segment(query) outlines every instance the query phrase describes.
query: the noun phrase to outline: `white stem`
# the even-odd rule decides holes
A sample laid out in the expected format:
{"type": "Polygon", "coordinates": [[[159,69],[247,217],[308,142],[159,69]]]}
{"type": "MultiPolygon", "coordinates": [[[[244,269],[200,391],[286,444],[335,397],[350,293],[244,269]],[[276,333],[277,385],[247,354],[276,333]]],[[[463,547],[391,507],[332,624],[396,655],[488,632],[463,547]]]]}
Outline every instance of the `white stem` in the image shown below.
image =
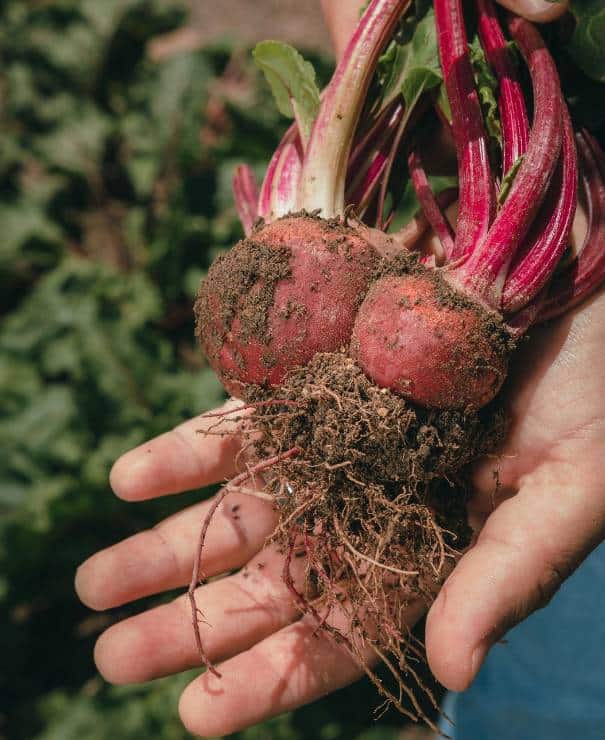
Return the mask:
{"type": "Polygon", "coordinates": [[[352,140],[377,60],[397,22],[412,0],[372,0],[349,43],[345,52],[323,97],[304,158],[297,203],[299,208],[311,211],[319,209],[324,219],[344,214],[345,200],[345,179],[352,140]]]}

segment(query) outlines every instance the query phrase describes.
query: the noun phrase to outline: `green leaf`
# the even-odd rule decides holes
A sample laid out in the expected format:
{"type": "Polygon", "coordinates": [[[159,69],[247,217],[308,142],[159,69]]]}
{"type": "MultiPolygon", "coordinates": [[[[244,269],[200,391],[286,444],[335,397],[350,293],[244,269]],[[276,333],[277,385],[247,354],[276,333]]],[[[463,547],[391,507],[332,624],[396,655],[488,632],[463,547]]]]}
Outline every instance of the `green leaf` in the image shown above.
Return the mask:
{"type": "Polygon", "coordinates": [[[268,40],[258,43],[253,52],[254,60],[262,70],[271,88],[279,110],[285,116],[295,118],[299,126],[303,140],[307,142],[319,107],[319,90],[315,81],[315,71],[313,65],[307,61],[291,46],[275,41],[268,40]]]}
{"type": "Polygon", "coordinates": [[[498,205],[502,205],[508,196],[518,171],[524,159],[524,154],[516,160],[502,179],[498,200],[498,205]]]}
{"type": "Polygon", "coordinates": [[[74,105],[69,115],[60,126],[39,140],[38,150],[50,167],[63,171],[89,178],[100,165],[107,138],[111,132],[112,126],[110,119],[100,110],[90,105],[78,104],[73,100],[74,105]]]}
{"type": "Polygon", "coordinates": [[[482,109],[487,132],[491,139],[500,147],[502,146],[502,134],[497,101],[498,82],[487,61],[479,39],[476,35],[469,45],[471,62],[474,70],[476,85],[482,109]]]}
{"type": "MultiPolygon", "coordinates": [[[[30,262],[36,261],[28,248],[35,242],[44,244],[48,247],[58,248],[62,238],[62,232],[57,223],[51,220],[39,205],[30,199],[23,197],[10,204],[0,203],[0,223],[2,223],[2,240],[0,240],[0,271],[13,271],[27,270],[30,262]]],[[[52,261],[51,254],[41,261],[52,261]]]]}
{"type": "Polygon", "coordinates": [[[574,60],[588,76],[600,82],[605,82],[605,4],[600,0],[574,0],[571,4],[571,10],[576,20],[576,26],[568,47],[569,52],[574,60]]]}
{"type": "Polygon", "coordinates": [[[382,106],[388,105],[397,95],[402,94],[407,105],[411,106],[417,101],[422,93],[439,85],[442,80],[442,74],[439,62],[434,15],[430,9],[414,26],[411,36],[405,43],[392,42],[380,60],[378,73],[383,85],[382,106]]]}

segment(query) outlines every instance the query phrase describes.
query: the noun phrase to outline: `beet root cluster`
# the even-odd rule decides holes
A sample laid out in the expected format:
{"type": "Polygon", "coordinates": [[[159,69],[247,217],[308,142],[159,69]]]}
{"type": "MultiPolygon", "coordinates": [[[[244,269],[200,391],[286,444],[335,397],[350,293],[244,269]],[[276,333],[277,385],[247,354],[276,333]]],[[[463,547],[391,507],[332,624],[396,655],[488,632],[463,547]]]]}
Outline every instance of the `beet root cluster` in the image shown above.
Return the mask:
{"type": "Polygon", "coordinates": [[[314,615],[322,627],[332,633],[376,681],[371,658],[389,657],[394,685],[379,684],[380,691],[403,712],[411,711],[399,692],[413,699],[410,689],[409,636],[401,612],[417,600],[430,602],[471,535],[465,519],[466,490],[465,469],[476,457],[495,447],[503,430],[502,416],[489,404],[504,379],[509,344],[501,322],[482,307],[457,295],[440,277],[409,254],[385,262],[368,242],[338,220],[328,221],[300,213],[260,228],[214,264],[201,287],[196,304],[197,333],[210,361],[226,388],[252,411],[242,421],[242,434],[249,440],[250,469],[270,459],[262,474],[280,517],[274,536],[285,554],[284,578],[301,610],[314,615]],[[295,585],[290,572],[291,559],[303,551],[307,557],[304,584],[295,585]],[[337,613],[341,627],[335,629],[329,616],[337,613]],[[463,376],[462,397],[453,391],[463,376]],[[432,393],[437,400],[432,405],[423,401],[432,393]]]}

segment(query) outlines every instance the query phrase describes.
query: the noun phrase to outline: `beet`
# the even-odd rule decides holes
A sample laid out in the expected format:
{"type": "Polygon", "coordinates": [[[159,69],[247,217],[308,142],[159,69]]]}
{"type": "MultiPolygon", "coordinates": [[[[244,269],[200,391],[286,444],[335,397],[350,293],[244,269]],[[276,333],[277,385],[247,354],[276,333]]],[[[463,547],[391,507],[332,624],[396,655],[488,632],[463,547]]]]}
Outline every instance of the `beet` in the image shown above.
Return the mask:
{"type": "Polygon", "coordinates": [[[357,315],[351,342],[351,355],[378,386],[387,388],[424,407],[437,409],[460,408],[481,408],[495,397],[506,377],[510,340],[499,316],[489,313],[478,304],[466,301],[449,288],[441,278],[427,272],[423,274],[384,277],[373,284],[357,315]]]}
{"type": "Polygon", "coordinates": [[[352,229],[306,215],[299,215],[278,220],[257,230],[214,263],[201,286],[195,308],[198,336],[213,368],[232,395],[246,399],[246,386],[278,387],[289,370],[306,364],[319,352],[334,352],[348,345],[358,307],[366,292],[379,259],[374,249],[352,229]]]}

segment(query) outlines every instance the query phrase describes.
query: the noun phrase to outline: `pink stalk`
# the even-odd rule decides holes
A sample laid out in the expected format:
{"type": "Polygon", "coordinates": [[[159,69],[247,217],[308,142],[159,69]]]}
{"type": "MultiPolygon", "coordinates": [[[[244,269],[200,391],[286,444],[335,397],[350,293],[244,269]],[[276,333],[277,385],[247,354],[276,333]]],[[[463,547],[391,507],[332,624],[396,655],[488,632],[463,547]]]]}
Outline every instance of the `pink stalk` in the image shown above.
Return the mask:
{"type": "Polygon", "coordinates": [[[519,311],[506,318],[506,325],[508,330],[514,337],[519,338],[525,334],[531,326],[539,322],[538,318],[542,308],[546,295],[547,288],[545,289],[529,303],[519,311]]]}
{"type": "Polygon", "coordinates": [[[232,184],[234,198],[236,209],[246,235],[247,236],[251,233],[253,225],[258,220],[258,185],[254,174],[251,168],[247,165],[239,165],[235,171],[232,184]]]}
{"type": "Polygon", "coordinates": [[[300,181],[302,166],[301,158],[299,150],[295,143],[288,143],[284,148],[277,162],[275,170],[275,176],[271,187],[269,220],[273,220],[293,211],[296,206],[297,189],[300,181]]]}
{"type": "Polygon", "coordinates": [[[399,105],[394,110],[388,121],[384,123],[381,130],[374,135],[374,149],[364,151],[364,160],[361,159],[361,151],[349,165],[349,176],[351,180],[347,183],[346,198],[347,205],[354,205],[358,215],[362,215],[363,211],[367,208],[380,183],[383,174],[388,163],[393,141],[402,118],[403,106],[399,105]]]}
{"type": "Polygon", "coordinates": [[[352,140],[378,58],[402,14],[410,4],[411,0],[372,0],[359,23],[327,89],[323,96],[304,157],[297,206],[310,211],[319,209],[324,219],[343,215],[345,207],[345,181],[352,140]]]}
{"type": "Polygon", "coordinates": [[[294,123],[286,132],[274,153],[268,166],[259,196],[258,207],[258,216],[270,221],[295,209],[296,205],[296,193],[298,185],[298,178],[296,174],[296,159],[298,159],[299,167],[302,160],[302,147],[297,127],[294,123]],[[289,160],[290,166],[285,168],[285,174],[289,177],[282,182],[281,178],[284,174],[284,160],[289,160]],[[276,202],[276,190],[281,194],[281,198],[276,202]]]}
{"type": "Polygon", "coordinates": [[[476,297],[496,309],[500,306],[503,287],[512,260],[526,235],[545,197],[552,175],[557,163],[561,146],[562,112],[563,105],[558,76],[555,65],[538,32],[529,22],[521,18],[513,18],[510,23],[510,29],[527,62],[532,80],[534,103],[534,117],[527,150],[508,196],[483,242],[477,245],[464,263],[451,273],[452,281],[461,283],[476,297]]]}
{"type": "Polygon", "coordinates": [[[347,190],[347,204],[353,205],[358,215],[362,216],[365,211],[368,207],[380,184],[382,176],[389,160],[390,140],[387,140],[381,149],[375,152],[374,156],[371,158],[361,174],[363,178],[360,182],[353,183],[353,186],[357,185],[356,189],[351,191],[350,196],[347,190]]]}
{"type": "Polygon", "coordinates": [[[586,199],[588,206],[588,228],[584,243],[575,260],[553,279],[547,297],[540,312],[536,323],[557,317],[585,299],[605,280],[605,154],[595,139],[586,132],[577,135],[577,142],[586,199]]]}
{"type": "Polygon", "coordinates": [[[391,105],[384,108],[380,114],[368,129],[354,141],[353,149],[348,162],[347,181],[349,186],[351,178],[355,176],[359,169],[363,165],[367,158],[369,152],[376,148],[378,141],[383,139],[385,127],[390,128],[399,121],[403,113],[403,104],[401,100],[397,100],[391,105]]]}
{"type": "Polygon", "coordinates": [[[461,0],[435,0],[434,4],[441,62],[447,92],[452,114],[453,133],[458,157],[460,192],[460,208],[457,221],[456,239],[452,259],[466,255],[485,239],[496,210],[495,188],[488,155],[487,140],[468,50],[461,0]]]}
{"type": "Polygon", "coordinates": [[[420,154],[413,148],[408,157],[408,165],[412,184],[423,212],[433,230],[438,235],[444,253],[436,256],[437,262],[441,264],[445,261],[450,259],[454,249],[454,233],[441,208],[438,203],[425,172],[420,154]]]}
{"type": "Polygon", "coordinates": [[[572,126],[567,106],[563,103],[563,140],[561,157],[547,196],[522,250],[516,255],[505,283],[502,298],[502,307],[505,314],[518,311],[540,293],[554,272],[567,247],[576,210],[578,176],[577,157],[572,126]]]}
{"type": "Polygon", "coordinates": [[[385,205],[392,169],[396,158],[404,135],[410,127],[414,125],[424,113],[430,99],[420,97],[405,110],[400,120],[387,157],[381,176],[380,189],[378,195],[376,206],[375,222],[377,227],[386,230],[394,213],[393,211],[385,217],[385,205]]]}
{"type": "Polygon", "coordinates": [[[493,67],[499,82],[498,106],[502,125],[503,143],[503,176],[507,173],[526,151],[529,137],[529,126],[526,103],[507,44],[499,23],[492,0],[476,0],[478,15],[478,28],[482,45],[489,63],[493,67]]]}

